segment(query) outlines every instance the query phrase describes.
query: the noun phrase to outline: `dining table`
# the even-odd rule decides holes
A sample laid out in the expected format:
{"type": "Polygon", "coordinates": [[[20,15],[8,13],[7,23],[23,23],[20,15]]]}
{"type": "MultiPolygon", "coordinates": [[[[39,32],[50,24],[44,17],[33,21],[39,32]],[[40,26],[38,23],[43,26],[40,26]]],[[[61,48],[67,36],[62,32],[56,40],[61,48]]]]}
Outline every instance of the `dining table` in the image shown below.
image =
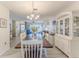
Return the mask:
{"type": "MultiPolygon", "coordinates": [[[[43,48],[42,49],[44,50],[42,50],[44,54],[42,55],[44,55],[43,58],[44,56],[47,57],[47,48],[52,48],[53,47],[49,42],[48,40],[44,39],[43,42],[43,48]]],[[[20,48],[21,48],[21,44],[17,47],[20,48]]],[[[25,55],[24,57],[26,58],[26,57],[26,51],[24,55],[25,55]]],[[[27,40],[22,41],[25,43],[26,41],[27,40]]],[[[27,55],[28,56],[27,59],[29,56],[29,52],[27,55]]],[[[30,52],[31,53],[31,49],[30,52]]],[[[36,51],[35,53],[37,53],[36,51]]],[[[31,54],[30,55],[31,58],[31,54]]],[[[24,48],[25,48],[25,47],[24,46],[24,48]]],[[[40,51],[39,50],[39,52],[40,52],[40,51]]]]}
{"type": "MultiPolygon", "coordinates": [[[[52,48],[53,47],[52,43],[51,45],[47,39],[44,39],[43,42],[43,48],[52,48]]],[[[19,43],[14,47],[17,48],[21,48],[21,43],[19,43]]],[[[24,41],[26,41],[25,39],[24,41]]]]}

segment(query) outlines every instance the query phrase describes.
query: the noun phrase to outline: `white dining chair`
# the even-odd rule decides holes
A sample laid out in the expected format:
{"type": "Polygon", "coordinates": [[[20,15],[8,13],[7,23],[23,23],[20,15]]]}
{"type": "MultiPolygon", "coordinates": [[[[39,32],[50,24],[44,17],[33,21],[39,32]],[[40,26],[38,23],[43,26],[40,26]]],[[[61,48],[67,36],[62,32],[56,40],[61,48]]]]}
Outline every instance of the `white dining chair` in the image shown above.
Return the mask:
{"type": "Polygon", "coordinates": [[[26,40],[21,42],[21,47],[22,57],[31,58],[41,58],[42,56],[42,54],[43,42],[42,40],[26,40]]]}
{"type": "MultiPolygon", "coordinates": [[[[26,33],[24,32],[22,33],[20,33],[20,38],[21,42],[20,40],[21,43],[26,39],[26,33]]],[[[21,51],[24,51],[23,50],[23,45],[21,44],[21,51]]],[[[22,52],[22,57],[24,57],[23,53],[24,54],[23,52],[22,52]]]]}

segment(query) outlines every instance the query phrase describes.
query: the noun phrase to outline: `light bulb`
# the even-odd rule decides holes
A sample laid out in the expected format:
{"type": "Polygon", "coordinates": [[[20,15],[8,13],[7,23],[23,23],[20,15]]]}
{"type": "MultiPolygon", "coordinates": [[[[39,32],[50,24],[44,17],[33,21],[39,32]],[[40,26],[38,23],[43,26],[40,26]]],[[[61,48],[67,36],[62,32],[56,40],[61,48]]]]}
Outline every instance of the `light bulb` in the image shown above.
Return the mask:
{"type": "Polygon", "coordinates": [[[29,15],[28,17],[27,15],[27,19],[30,19],[29,15]]]}
{"type": "Polygon", "coordinates": [[[34,16],[34,14],[31,14],[32,19],[34,16]]]}
{"type": "Polygon", "coordinates": [[[39,18],[39,15],[35,16],[38,18],[39,18]]]}
{"type": "Polygon", "coordinates": [[[39,15],[38,15],[34,18],[37,19],[39,18],[39,15]]]}
{"type": "Polygon", "coordinates": [[[36,16],[35,19],[38,19],[36,16]]]}

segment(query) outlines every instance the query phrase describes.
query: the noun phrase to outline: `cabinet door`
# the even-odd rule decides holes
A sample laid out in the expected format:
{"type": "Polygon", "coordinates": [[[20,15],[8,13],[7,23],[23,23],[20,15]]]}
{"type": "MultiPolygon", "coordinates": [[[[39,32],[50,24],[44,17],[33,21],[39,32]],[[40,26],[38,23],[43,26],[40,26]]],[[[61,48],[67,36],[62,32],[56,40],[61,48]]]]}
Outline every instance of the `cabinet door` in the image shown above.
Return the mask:
{"type": "Polygon", "coordinates": [[[64,35],[63,34],[63,20],[60,20],[60,34],[64,35]]]}
{"type": "Polygon", "coordinates": [[[65,18],[65,35],[68,36],[69,36],[69,18],[65,18]]]}
{"type": "Polygon", "coordinates": [[[70,54],[70,46],[69,43],[70,45],[70,40],[64,39],[63,40],[63,48],[65,53],[69,56],[70,54]]]}
{"type": "Polygon", "coordinates": [[[79,37],[79,17],[74,17],[73,22],[73,33],[75,37],[79,37]]]}
{"type": "Polygon", "coordinates": [[[58,34],[58,21],[56,21],[56,34],[58,34]]]}
{"type": "Polygon", "coordinates": [[[60,27],[60,23],[58,19],[56,22],[56,34],[60,34],[60,30],[58,29],[60,29],[59,25],[60,27]]]}
{"type": "Polygon", "coordinates": [[[59,34],[55,35],[55,44],[58,48],[59,46],[59,42],[60,44],[58,35],[59,34]]]}

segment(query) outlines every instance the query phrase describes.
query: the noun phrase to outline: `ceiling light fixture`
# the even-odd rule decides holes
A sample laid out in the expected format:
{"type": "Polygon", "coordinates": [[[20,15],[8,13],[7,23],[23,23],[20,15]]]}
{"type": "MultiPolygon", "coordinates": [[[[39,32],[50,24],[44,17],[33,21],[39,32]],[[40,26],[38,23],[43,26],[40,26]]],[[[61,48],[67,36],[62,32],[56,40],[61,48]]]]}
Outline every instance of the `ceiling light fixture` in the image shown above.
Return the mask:
{"type": "Polygon", "coordinates": [[[37,19],[35,20],[39,19],[39,15],[40,16],[38,12],[38,9],[34,7],[34,2],[32,0],[32,11],[31,15],[27,16],[27,19],[33,20],[34,18],[34,20],[37,19]]]}

